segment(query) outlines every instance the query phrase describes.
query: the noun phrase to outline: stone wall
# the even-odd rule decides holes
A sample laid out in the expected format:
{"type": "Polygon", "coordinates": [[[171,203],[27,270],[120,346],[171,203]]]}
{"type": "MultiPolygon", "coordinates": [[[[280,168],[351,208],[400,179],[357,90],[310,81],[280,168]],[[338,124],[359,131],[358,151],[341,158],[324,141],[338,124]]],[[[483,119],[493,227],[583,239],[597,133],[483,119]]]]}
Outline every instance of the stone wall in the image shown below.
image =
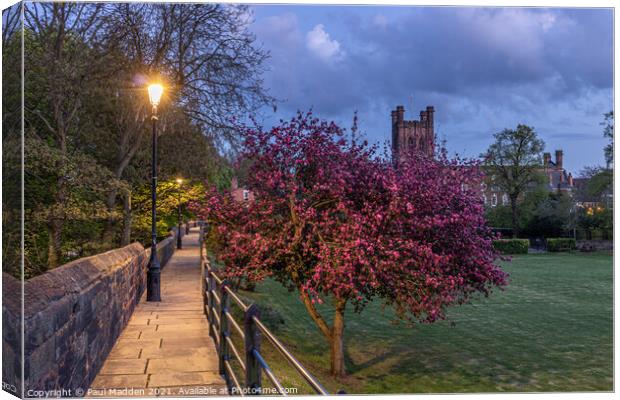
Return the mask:
{"type": "MultiPolygon", "coordinates": [[[[71,262],[27,281],[23,284],[24,296],[24,397],[55,397],[58,393],[64,397],[80,396],[80,390],[86,390],[99,371],[116,340],[127,324],[146,287],[146,278],[150,249],[144,249],[141,244],[135,243],[125,247],[71,262]]],[[[3,375],[4,389],[17,395],[21,395],[20,379],[21,373],[21,283],[11,276],[3,273],[3,375]],[[7,288],[12,295],[6,296],[7,288]]],[[[158,243],[157,250],[162,268],[168,262],[176,246],[175,229],[168,238],[158,243]]]]}
{"type": "Polygon", "coordinates": [[[2,321],[3,325],[2,334],[2,370],[3,390],[17,396],[21,396],[21,370],[22,366],[21,359],[22,316],[21,312],[22,304],[22,286],[19,280],[8,274],[3,271],[2,278],[2,321]]]}

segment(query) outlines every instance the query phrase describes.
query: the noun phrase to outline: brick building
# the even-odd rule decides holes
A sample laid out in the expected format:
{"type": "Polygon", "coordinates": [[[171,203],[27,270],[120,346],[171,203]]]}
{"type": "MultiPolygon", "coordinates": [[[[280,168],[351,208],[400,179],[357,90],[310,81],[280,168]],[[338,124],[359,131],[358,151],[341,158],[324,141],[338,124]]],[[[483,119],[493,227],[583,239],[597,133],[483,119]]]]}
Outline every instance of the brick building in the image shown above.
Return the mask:
{"type": "Polygon", "coordinates": [[[392,152],[393,160],[396,164],[401,157],[412,152],[419,152],[433,158],[435,149],[434,116],[434,106],[428,106],[425,111],[420,111],[420,120],[404,120],[404,107],[400,105],[391,112],[392,124],[392,152]]]}
{"type": "Polygon", "coordinates": [[[231,180],[231,187],[230,191],[232,196],[236,201],[241,202],[248,202],[254,200],[254,194],[249,190],[243,187],[239,187],[238,179],[235,175],[231,180]]]}

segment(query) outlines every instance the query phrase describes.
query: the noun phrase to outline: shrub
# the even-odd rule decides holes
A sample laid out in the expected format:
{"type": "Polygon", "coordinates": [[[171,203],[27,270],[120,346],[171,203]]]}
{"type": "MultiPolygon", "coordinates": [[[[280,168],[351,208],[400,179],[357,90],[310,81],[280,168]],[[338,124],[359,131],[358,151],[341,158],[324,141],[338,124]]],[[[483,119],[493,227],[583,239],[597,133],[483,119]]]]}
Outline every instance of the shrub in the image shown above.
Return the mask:
{"type": "Polygon", "coordinates": [[[547,250],[550,252],[557,252],[567,250],[574,250],[576,247],[576,243],[575,239],[571,238],[548,238],[547,241],[547,250]]]}
{"type": "Polygon", "coordinates": [[[495,249],[499,251],[503,254],[527,254],[529,246],[529,239],[501,239],[493,241],[493,245],[495,249]]]}

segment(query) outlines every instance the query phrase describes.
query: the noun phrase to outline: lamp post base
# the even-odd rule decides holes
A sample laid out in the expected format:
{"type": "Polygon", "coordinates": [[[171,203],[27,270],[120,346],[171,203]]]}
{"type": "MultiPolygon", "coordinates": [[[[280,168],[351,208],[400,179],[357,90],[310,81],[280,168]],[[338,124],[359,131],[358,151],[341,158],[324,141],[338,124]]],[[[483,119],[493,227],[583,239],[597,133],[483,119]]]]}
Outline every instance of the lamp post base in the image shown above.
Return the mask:
{"type": "Polygon", "coordinates": [[[177,234],[177,249],[182,249],[182,225],[180,224],[178,225],[177,234]]]}
{"type": "Polygon", "coordinates": [[[156,257],[152,258],[147,273],[147,301],[157,302],[161,301],[160,290],[160,277],[161,271],[159,262],[156,257]]]}

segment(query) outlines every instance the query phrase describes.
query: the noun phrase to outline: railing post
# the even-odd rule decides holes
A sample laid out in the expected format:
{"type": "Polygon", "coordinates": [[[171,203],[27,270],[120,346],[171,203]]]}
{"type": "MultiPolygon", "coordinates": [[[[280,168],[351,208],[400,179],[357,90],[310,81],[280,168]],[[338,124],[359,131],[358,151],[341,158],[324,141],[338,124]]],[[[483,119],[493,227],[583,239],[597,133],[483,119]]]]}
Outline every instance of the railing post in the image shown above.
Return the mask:
{"type": "Polygon", "coordinates": [[[229,281],[225,280],[221,283],[220,302],[221,300],[220,309],[220,317],[219,342],[220,346],[219,359],[219,373],[224,376],[228,376],[225,364],[225,361],[230,360],[229,347],[227,342],[227,338],[229,335],[229,327],[227,315],[226,315],[229,309],[229,305],[230,301],[228,293],[226,289],[229,285],[229,281]]]}
{"type": "Polygon", "coordinates": [[[203,314],[208,317],[207,309],[208,299],[207,287],[206,283],[207,277],[207,271],[204,259],[201,255],[200,258],[200,268],[201,266],[200,275],[200,287],[203,307],[202,308],[203,314]]]}
{"type": "Polygon", "coordinates": [[[215,281],[211,274],[210,268],[206,272],[207,276],[206,287],[207,293],[207,316],[209,327],[209,335],[215,338],[216,333],[213,326],[214,322],[214,299],[213,292],[215,289],[215,281]]]}
{"type": "Polygon", "coordinates": [[[245,312],[244,319],[244,331],[245,341],[244,345],[245,351],[245,363],[246,367],[245,376],[245,385],[248,390],[248,394],[255,394],[260,395],[262,385],[261,382],[261,366],[254,354],[254,350],[260,352],[261,335],[259,330],[254,322],[254,317],[259,317],[260,313],[258,308],[255,304],[251,304],[245,312]]]}

